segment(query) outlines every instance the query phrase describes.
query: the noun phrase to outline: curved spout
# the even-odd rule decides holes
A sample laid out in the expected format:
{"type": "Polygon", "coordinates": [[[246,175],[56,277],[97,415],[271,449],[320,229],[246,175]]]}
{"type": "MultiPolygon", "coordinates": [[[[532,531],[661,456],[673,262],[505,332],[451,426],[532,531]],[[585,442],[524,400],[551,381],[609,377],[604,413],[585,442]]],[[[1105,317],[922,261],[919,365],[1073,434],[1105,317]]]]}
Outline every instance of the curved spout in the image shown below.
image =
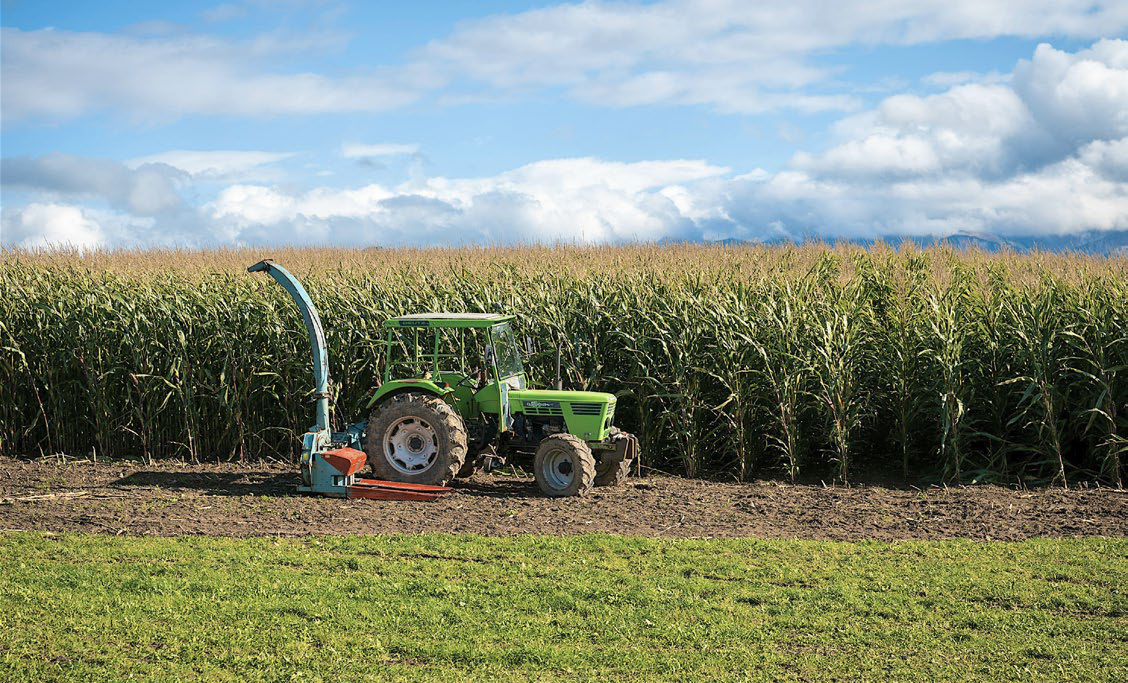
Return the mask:
{"type": "Polygon", "coordinates": [[[316,430],[327,430],[329,426],[328,360],[326,343],[320,318],[306,290],[292,273],[267,258],[247,268],[248,273],[265,271],[289,293],[298,307],[307,330],[312,352],[316,405],[316,430]]]}

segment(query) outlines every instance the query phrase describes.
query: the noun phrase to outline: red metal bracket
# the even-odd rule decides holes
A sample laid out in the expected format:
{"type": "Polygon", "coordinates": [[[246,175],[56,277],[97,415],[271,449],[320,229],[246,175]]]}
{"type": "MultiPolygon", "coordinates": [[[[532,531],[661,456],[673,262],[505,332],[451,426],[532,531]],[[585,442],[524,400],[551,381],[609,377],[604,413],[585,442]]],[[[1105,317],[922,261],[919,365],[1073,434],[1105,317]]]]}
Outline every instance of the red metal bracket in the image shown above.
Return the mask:
{"type": "MultiPolygon", "coordinates": [[[[370,479],[354,479],[353,483],[345,485],[345,494],[347,498],[360,498],[386,500],[433,501],[452,490],[446,487],[370,479]]],[[[367,460],[365,453],[351,448],[342,448],[319,453],[322,459],[347,477],[353,476],[363,467],[367,460]]]]}
{"type": "Polygon", "coordinates": [[[346,476],[353,475],[361,469],[367,460],[367,456],[362,452],[358,450],[350,448],[342,448],[323,452],[320,455],[325,461],[346,476]]]}
{"type": "Polygon", "coordinates": [[[358,479],[353,485],[346,487],[346,497],[351,498],[362,498],[386,500],[402,500],[425,501],[435,500],[452,490],[447,487],[416,484],[400,482],[392,482],[370,479],[358,479]]]}

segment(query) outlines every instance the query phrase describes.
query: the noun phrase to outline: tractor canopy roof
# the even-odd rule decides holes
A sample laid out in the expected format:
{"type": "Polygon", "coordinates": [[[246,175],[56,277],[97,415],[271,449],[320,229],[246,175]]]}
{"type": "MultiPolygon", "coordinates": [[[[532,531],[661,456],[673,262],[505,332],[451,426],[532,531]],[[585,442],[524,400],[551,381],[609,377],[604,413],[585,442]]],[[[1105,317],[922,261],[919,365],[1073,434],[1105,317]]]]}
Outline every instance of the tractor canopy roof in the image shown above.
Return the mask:
{"type": "Polygon", "coordinates": [[[442,312],[438,313],[420,313],[405,315],[388,320],[384,323],[384,327],[453,327],[484,328],[515,319],[515,315],[487,313],[455,313],[442,312]]]}

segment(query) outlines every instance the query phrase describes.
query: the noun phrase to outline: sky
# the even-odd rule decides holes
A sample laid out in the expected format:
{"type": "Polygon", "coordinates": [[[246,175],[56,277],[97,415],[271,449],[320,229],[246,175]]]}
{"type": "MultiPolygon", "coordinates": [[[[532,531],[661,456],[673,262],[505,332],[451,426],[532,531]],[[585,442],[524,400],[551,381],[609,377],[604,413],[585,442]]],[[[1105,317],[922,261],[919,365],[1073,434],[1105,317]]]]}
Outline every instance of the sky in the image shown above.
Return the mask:
{"type": "Polygon", "coordinates": [[[1001,236],[1061,235],[1128,229],[1128,2],[1057,0],[907,0],[750,2],[723,0],[627,2],[347,2],[302,0],[162,3],[2,1],[0,51],[0,245],[104,247],[279,245],[433,245],[869,238],[983,233],[1001,236]]]}

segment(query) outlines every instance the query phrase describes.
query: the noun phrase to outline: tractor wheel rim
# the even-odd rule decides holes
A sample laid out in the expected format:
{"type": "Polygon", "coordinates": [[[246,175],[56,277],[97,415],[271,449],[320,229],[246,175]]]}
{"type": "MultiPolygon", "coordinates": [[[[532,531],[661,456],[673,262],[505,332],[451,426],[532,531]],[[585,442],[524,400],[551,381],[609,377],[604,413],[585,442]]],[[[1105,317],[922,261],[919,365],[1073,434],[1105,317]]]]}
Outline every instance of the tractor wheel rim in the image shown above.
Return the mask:
{"type": "Polygon", "coordinates": [[[434,429],[425,421],[417,417],[409,416],[398,419],[387,428],[383,439],[385,455],[388,462],[398,472],[409,475],[417,475],[429,469],[435,463],[438,450],[438,438],[434,429]]]}
{"type": "Polygon", "coordinates": [[[575,476],[575,468],[572,455],[564,450],[555,450],[549,454],[546,459],[544,475],[547,482],[552,489],[558,490],[569,488],[575,476]]]}

